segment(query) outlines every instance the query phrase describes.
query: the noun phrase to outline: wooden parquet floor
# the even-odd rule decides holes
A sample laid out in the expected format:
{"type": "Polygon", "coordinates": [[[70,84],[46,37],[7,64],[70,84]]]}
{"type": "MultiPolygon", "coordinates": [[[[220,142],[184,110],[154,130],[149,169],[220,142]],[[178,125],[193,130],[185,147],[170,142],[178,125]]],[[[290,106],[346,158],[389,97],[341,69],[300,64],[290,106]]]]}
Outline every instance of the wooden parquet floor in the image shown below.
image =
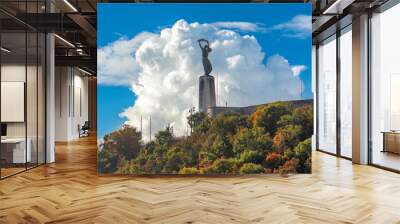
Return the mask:
{"type": "Polygon", "coordinates": [[[155,177],[98,176],[96,172],[96,140],[92,137],[80,141],[57,145],[56,163],[40,167],[7,179],[0,181],[0,223],[143,223],[211,223],[215,224],[224,223],[366,223],[377,224],[400,223],[400,175],[368,166],[351,165],[351,162],[318,152],[313,152],[313,175],[294,175],[286,178],[275,175],[263,175],[231,177],[155,177]]]}

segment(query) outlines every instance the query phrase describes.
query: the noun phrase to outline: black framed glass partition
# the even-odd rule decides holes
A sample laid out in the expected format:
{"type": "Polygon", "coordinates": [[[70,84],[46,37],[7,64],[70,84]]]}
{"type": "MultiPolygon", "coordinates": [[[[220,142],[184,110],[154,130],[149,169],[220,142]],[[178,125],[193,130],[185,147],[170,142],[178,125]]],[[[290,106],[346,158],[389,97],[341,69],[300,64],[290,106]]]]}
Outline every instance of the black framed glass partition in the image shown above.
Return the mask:
{"type": "MultiPolygon", "coordinates": [[[[352,92],[353,78],[356,82],[361,78],[353,75],[353,59],[352,45],[353,41],[359,42],[361,38],[367,40],[368,44],[357,50],[368,53],[367,61],[365,67],[365,72],[368,79],[368,86],[361,86],[367,88],[368,110],[368,121],[365,125],[368,130],[368,138],[364,144],[368,147],[355,149],[355,156],[362,150],[368,150],[368,164],[400,173],[400,65],[399,61],[400,43],[400,34],[398,30],[398,21],[400,21],[400,5],[398,1],[390,0],[375,8],[363,11],[364,15],[368,14],[368,31],[362,34],[356,33],[354,41],[351,21],[359,17],[349,17],[348,22],[344,21],[346,16],[326,30],[334,34],[330,38],[317,42],[317,97],[317,142],[318,150],[349,159],[352,159],[353,148],[352,143],[352,135],[353,131],[360,132],[362,130],[353,130],[352,123],[353,118],[352,101],[354,97],[352,92]],[[330,72],[335,74],[327,76],[330,72]]],[[[356,32],[361,32],[358,28],[356,32]]]]}
{"type": "Polygon", "coordinates": [[[316,52],[317,92],[316,110],[317,112],[317,150],[349,159],[352,157],[352,28],[351,23],[342,28],[324,40],[318,43],[316,52]]]}
{"type": "Polygon", "coordinates": [[[1,37],[2,56],[1,57],[1,87],[1,107],[0,105],[2,133],[0,149],[1,149],[1,178],[26,170],[26,162],[30,162],[30,150],[26,151],[27,146],[26,141],[27,137],[26,132],[26,90],[26,32],[2,32],[1,37]]]}
{"type": "MultiPolygon", "coordinates": [[[[387,9],[374,13],[370,19],[371,27],[370,33],[371,39],[370,47],[371,61],[370,86],[370,145],[370,162],[374,165],[393,170],[400,171],[400,65],[399,61],[400,43],[400,33],[398,29],[398,23],[400,20],[400,3],[387,9]]],[[[381,7],[385,8],[385,4],[381,7]]]]}
{"type": "Polygon", "coordinates": [[[23,22],[20,18],[29,13],[38,13],[43,12],[44,1],[1,1],[0,6],[0,45],[1,49],[0,66],[0,88],[1,92],[0,103],[1,138],[0,151],[0,178],[2,179],[15,174],[45,163],[45,60],[46,56],[45,47],[46,42],[45,34],[23,22]],[[14,13],[9,13],[8,9],[15,9],[14,13]]]}
{"type": "Polygon", "coordinates": [[[317,106],[318,116],[317,122],[318,128],[317,138],[318,144],[318,149],[329,153],[336,154],[336,94],[336,75],[336,35],[333,35],[319,44],[317,50],[317,61],[318,65],[317,74],[318,84],[317,88],[318,100],[317,106]]]}

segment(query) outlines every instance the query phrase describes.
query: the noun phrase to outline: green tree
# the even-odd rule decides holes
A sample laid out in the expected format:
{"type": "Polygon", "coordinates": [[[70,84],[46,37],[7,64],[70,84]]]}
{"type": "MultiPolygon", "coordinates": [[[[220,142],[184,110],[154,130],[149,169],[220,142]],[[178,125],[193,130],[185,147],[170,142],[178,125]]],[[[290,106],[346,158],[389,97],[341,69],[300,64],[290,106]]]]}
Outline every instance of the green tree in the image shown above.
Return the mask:
{"type": "Polygon", "coordinates": [[[296,146],[300,142],[306,139],[311,137],[313,132],[313,111],[311,105],[306,105],[294,109],[291,114],[283,115],[280,119],[277,124],[278,129],[274,137],[274,146],[281,150],[285,150],[288,148],[292,148],[296,146]]]}
{"type": "Polygon", "coordinates": [[[106,150],[102,149],[98,152],[98,172],[101,173],[114,173],[117,169],[118,162],[118,158],[117,155],[110,150],[106,150]]]}
{"type": "Polygon", "coordinates": [[[238,169],[238,164],[237,160],[230,158],[232,159],[219,159],[213,162],[213,164],[207,169],[204,172],[208,174],[232,174],[237,173],[238,169]]]}
{"type": "Polygon", "coordinates": [[[179,141],[173,146],[168,149],[165,160],[165,165],[163,171],[165,173],[177,173],[184,167],[192,167],[198,165],[198,150],[201,146],[191,141],[193,139],[183,139],[179,141]]]}
{"type": "Polygon", "coordinates": [[[144,174],[144,173],[140,168],[139,164],[137,163],[133,160],[127,161],[128,160],[123,160],[120,164],[116,173],[121,174],[144,174]]]}
{"type": "Polygon", "coordinates": [[[210,152],[202,150],[202,151],[199,152],[199,160],[198,167],[202,169],[206,169],[211,166],[214,161],[218,159],[218,157],[214,154],[210,152]]]}
{"type": "Polygon", "coordinates": [[[195,166],[198,164],[199,153],[202,146],[200,142],[195,141],[195,139],[190,138],[186,138],[177,143],[176,146],[178,148],[181,150],[184,156],[184,164],[186,167],[190,167],[195,166]]]}
{"type": "Polygon", "coordinates": [[[253,174],[264,173],[264,171],[263,167],[259,164],[250,163],[247,163],[243,164],[239,171],[240,174],[253,174]]]}
{"type": "Polygon", "coordinates": [[[125,160],[129,160],[137,156],[140,151],[142,146],[141,133],[136,130],[136,128],[126,125],[124,125],[118,130],[104,136],[103,141],[99,147],[100,149],[98,155],[98,168],[99,172],[104,173],[114,173],[121,166],[121,162],[125,160]]]}
{"type": "Polygon", "coordinates": [[[149,158],[146,162],[143,168],[145,174],[158,174],[162,173],[163,167],[164,167],[164,163],[162,158],[149,158]]]}
{"type": "Polygon", "coordinates": [[[240,155],[239,161],[242,163],[254,163],[259,164],[263,161],[265,157],[265,153],[261,150],[255,151],[256,150],[251,150],[245,149],[240,155]]]}
{"type": "Polygon", "coordinates": [[[250,127],[249,118],[248,116],[235,113],[221,113],[216,116],[216,117],[212,119],[209,133],[219,133],[220,135],[229,137],[233,135],[239,130],[243,128],[248,128],[250,127]]]}
{"type": "Polygon", "coordinates": [[[293,123],[298,126],[302,127],[302,132],[299,138],[300,141],[304,141],[306,139],[311,137],[313,133],[313,106],[311,105],[304,105],[306,106],[299,107],[293,110],[293,123]]]}
{"type": "Polygon", "coordinates": [[[166,147],[169,147],[172,143],[173,138],[172,128],[168,125],[163,131],[159,131],[155,136],[155,140],[156,144],[166,147]]]}
{"type": "Polygon", "coordinates": [[[297,125],[290,124],[278,129],[274,138],[274,146],[281,150],[282,151],[288,148],[292,148],[296,146],[300,141],[300,139],[303,133],[303,130],[301,126],[297,125]]]}
{"type": "Polygon", "coordinates": [[[281,116],[278,122],[277,121],[277,125],[278,129],[280,127],[284,127],[288,125],[293,125],[294,123],[294,118],[292,114],[286,114],[282,116],[281,116]]]}
{"type": "Polygon", "coordinates": [[[290,108],[288,103],[276,103],[272,104],[269,104],[265,106],[262,106],[256,109],[257,110],[253,113],[251,118],[252,120],[253,127],[259,127],[264,128],[266,132],[267,132],[271,135],[269,136],[274,136],[277,129],[278,129],[278,125],[277,124],[281,117],[285,115],[290,114],[290,108]]]}
{"type": "Polygon", "coordinates": [[[118,157],[119,161],[122,161],[123,158],[129,160],[137,156],[142,146],[141,133],[136,130],[136,128],[128,125],[124,125],[118,130],[109,134],[105,135],[103,139],[104,140],[101,147],[104,150],[109,150],[114,152],[118,157]]]}
{"type": "Polygon", "coordinates": [[[294,149],[288,149],[284,151],[282,157],[283,161],[286,161],[291,159],[295,157],[296,155],[294,151],[292,150],[294,149]]]}
{"type": "Polygon", "coordinates": [[[232,156],[232,146],[229,141],[227,137],[217,132],[218,133],[210,133],[207,138],[203,145],[202,151],[204,151],[215,155],[216,158],[220,158],[222,157],[227,158],[232,156]]]}
{"type": "Polygon", "coordinates": [[[268,152],[272,151],[273,150],[272,145],[272,141],[267,133],[266,134],[263,128],[253,128],[251,129],[245,128],[243,129],[242,129],[234,136],[233,151],[236,157],[236,158],[240,158],[242,153],[246,150],[250,151],[254,151],[258,154],[264,155],[268,152]]]}
{"type": "Polygon", "coordinates": [[[168,153],[163,171],[165,173],[172,173],[172,174],[176,173],[184,166],[181,152],[177,152],[176,151],[168,153]]]}
{"type": "Polygon", "coordinates": [[[196,112],[198,113],[191,114],[191,115],[187,117],[188,124],[193,131],[194,132],[206,133],[209,130],[210,126],[211,120],[206,113],[200,112],[196,112]]]}
{"type": "Polygon", "coordinates": [[[199,174],[199,170],[195,167],[186,167],[182,168],[179,172],[179,174],[190,175],[195,174],[199,174]]]}
{"type": "Polygon", "coordinates": [[[310,173],[311,171],[311,138],[309,138],[302,142],[301,142],[294,148],[295,156],[299,161],[298,165],[297,165],[296,169],[298,173],[310,173]]]}
{"type": "MultiPolygon", "coordinates": [[[[163,172],[165,164],[169,161],[169,165],[173,164],[174,158],[167,158],[167,152],[170,147],[172,147],[174,140],[172,129],[169,125],[165,129],[156,133],[154,141],[151,141],[144,145],[144,146],[137,156],[135,157],[130,166],[130,168],[124,168],[134,170],[136,174],[159,174],[163,172]],[[134,167],[134,169],[131,168],[134,167]]],[[[179,170],[177,168],[176,172],[179,170]]]]}

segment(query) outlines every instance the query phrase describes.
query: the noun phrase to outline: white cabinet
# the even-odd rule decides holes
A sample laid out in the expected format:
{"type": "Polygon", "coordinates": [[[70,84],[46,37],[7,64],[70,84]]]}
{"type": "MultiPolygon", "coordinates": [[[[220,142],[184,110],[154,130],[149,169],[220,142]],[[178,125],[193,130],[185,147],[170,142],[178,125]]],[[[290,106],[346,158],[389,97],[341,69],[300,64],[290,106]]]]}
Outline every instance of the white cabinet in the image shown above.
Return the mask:
{"type": "Polygon", "coordinates": [[[32,143],[31,139],[27,138],[27,146],[25,151],[25,139],[23,138],[6,138],[8,139],[3,139],[1,140],[1,144],[5,144],[9,147],[12,147],[12,158],[13,158],[12,162],[18,164],[16,163],[20,163],[31,162],[32,160],[32,152],[31,154],[32,143]]]}

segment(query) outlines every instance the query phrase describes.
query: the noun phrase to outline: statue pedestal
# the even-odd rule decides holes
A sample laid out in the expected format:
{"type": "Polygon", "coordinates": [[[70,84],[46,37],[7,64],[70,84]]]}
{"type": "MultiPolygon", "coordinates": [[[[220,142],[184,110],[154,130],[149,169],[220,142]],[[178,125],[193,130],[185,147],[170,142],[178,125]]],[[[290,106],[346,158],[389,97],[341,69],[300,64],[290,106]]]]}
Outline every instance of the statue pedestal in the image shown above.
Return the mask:
{"type": "Polygon", "coordinates": [[[214,81],[214,77],[210,75],[204,75],[199,77],[199,111],[202,112],[207,112],[207,108],[210,107],[215,107],[216,105],[215,85],[214,81]]]}

